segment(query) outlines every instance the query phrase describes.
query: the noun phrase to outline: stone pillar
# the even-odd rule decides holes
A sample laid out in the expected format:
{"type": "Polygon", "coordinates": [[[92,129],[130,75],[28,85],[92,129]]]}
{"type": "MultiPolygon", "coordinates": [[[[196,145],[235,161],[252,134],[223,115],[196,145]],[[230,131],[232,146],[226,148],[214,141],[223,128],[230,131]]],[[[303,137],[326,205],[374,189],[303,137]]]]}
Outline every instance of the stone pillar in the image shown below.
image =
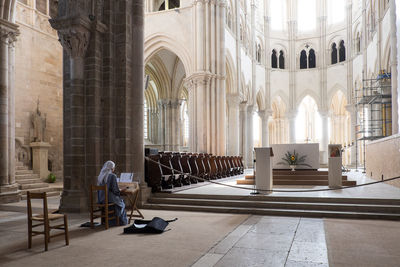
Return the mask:
{"type": "Polygon", "coordinates": [[[85,169],[85,130],[86,126],[85,121],[85,78],[84,74],[85,64],[84,58],[89,44],[90,34],[90,22],[85,18],[79,18],[77,19],[53,20],[51,25],[58,31],[60,42],[68,56],[69,62],[69,86],[64,89],[64,127],[64,187],[60,206],[60,210],[76,212],[85,211],[88,209],[88,185],[92,182],[86,180],[85,169]]]}
{"type": "Polygon", "coordinates": [[[328,156],[327,158],[328,152],[327,154],[328,149],[329,137],[328,124],[329,112],[327,111],[319,111],[320,114],[322,122],[322,134],[320,146],[320,163],[323,164],[327,164],[328,162],[328,156]]]}
{"type": "Polygon", "coordinates": [[[294,110],[292,111],[287,112],[286,116],[289,122],[289,143],[292,144],[296,143],[296,121],[297,111],[294,110]]]}
{"type": "Polygon", "coordinates": [[[253,105],[249,105],[247,108],[247,137],[247,149],[245,152],[247,155],[247,159],[246,164],[248,168],[252,168],[253,166],[253,156],[254,146],[253,127],[253,119],[254,107],[253,105]]]}
{"type": "Polygon", "coordinates": [[[248,160],[248,156],[247,149],[248,151],[247,137],[248,133],[247,128],[248,127],[247,120],[248,120],[247,115],[247,103],[243,101],[240,105],[240,132],[240,154],[243,158],[243,163],[246,168],[248,160]]]}
{"type": "Polygon", "coordinates": [[[239,141],[240,118],[239,111],[240,99],[239,95],[229,95],[227,96],[228,104],[228,109],[227,138],[227,155],[239,155],[239,141]]]}
{"type": "Polygon", "coordinates": [[[269,127],[268,129],[269,123],[269,118],[271,117],[272,113],[272,111],[270,110],[264,110],[258,112],[262,122],[261,128],[262,126],[262,147],[268,147],[269,145],[269,127]]]}
{"type": "Polygon", "coordinates": [[[390,0],[389,6],[390,14],[390,31],[391,53],[391,75],[392,97],[392,135],[400,133],[399,125],[400,123],[399,113],[400,97],[399,88],[400,90],[400,85],[398,84],[400,80],[398,76],[400,74],[397,69],[400,55],[398,54],[400,43],[400,7],[398,6],[400,3],[394,0],[390,0]]]}
{"type": "Polygon", "coordinates": [[[18,34],[18,26],[15,24],[4,20],[0,20],[0,203],[15,202],[20,200],[20,195],[17,184],[15,182],[15,129],[14,84],[14,43],[18,34]]]}

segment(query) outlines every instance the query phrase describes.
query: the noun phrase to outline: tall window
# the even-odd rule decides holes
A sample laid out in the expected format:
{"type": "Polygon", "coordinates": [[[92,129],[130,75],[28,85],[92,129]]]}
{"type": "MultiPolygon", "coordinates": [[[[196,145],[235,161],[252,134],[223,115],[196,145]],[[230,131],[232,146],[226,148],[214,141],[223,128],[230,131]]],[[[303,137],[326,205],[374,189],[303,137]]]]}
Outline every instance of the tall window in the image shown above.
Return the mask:
{"type": "Polygon", "coordinates": [[[344,42],[343,39],[340,43],[339,48],[339,62],[345,61],[346,59],[346,54],[345,49],[344,42]]]}
{"type": "Polygon", "coordinates": [[[316,66],[316,62],[315,51],[312,49],[310,49],[309,54],[308,60],[309,66],[309,68],[315,68],[316,66]]]}
{"type": "Polygon", "coordinates": [[[36,9],[40,12],[44,14],[47,14],[47,4],[48,0],[36,0],[36,9]]]}
{"type": "Polygon", "coordinates": [[[256,61],[259,63],[261,63],[261,46],[262,45],[258,44],[256,46],[256,61]]]}
{"type": "Polygon", "coordinates": [[[336,64],[337,62],[337,52],[336,43],[333,43],[331,47],[331,64],[336,64]]]}
{"type": "Polygon", "coordinates": [[[361,36],[360,32],[357,32],[356,41],[356,52],[359,53],[360,53],[361,49],[361,36]]]}
{"type": "Polygon", "coordinates": [[[144,126],[144,139],[148,139],[148,113],[147,102],[145,98],[144,101],[144,124],[143,122],[144,126]]]}
{"type": "Polygon", "coordinates": [[[309,31],[315,30],[316,26],[316,0],[298,0],[298,29],[300,32],[309,31]]]}
{"type": "Polygon", "coordinates": [[[271,67],[273,68],[277,68],[277,54],[275,48],[273,51],[272,49],[271,62],[271,67]]]}
{"type": "Polygon", "coordinates": [[[300,56],[300,69],[307,69],[307,54],[305,50],[302,50],[300,56]]]}
{"type": "Polygon", "coordinates": [[[298,113],[296,119],[296,141],[300,143],[311,143],[318,142],[321,138],[321,134],[322,124],[320,116],[318,112],[318,107],[314,99],[310,96],[306,96],[302,101],[298,109],[298,113]]]}
{"type": "Polygon", "coordinates": [[[343,22],[345,18],[345,0],[328,0],[328,24],[333,24],[343,22]]]}
{"type": "Polygon", "coordinates": [[[183,124],[183,146],[186,147],[188,146],[189,136],[189,119],[188,112],[187,101],[184,101],[181,106],[181,116],[183,124]]]}
{"type": "Polygon", "coordinates": [[[286,1],[280,0],[282,1],[273,0],[275,1],[270,1],[270,8],[271,24],[271,28],[274,30],[282,30],[286,29],[286,1]]]}
{"type": "Polygon", "coordinates": [[[285,68],[285,64],[284,53],[281,49],[279,57],[279,67],[280,69],[284,69],[285,68]]]}

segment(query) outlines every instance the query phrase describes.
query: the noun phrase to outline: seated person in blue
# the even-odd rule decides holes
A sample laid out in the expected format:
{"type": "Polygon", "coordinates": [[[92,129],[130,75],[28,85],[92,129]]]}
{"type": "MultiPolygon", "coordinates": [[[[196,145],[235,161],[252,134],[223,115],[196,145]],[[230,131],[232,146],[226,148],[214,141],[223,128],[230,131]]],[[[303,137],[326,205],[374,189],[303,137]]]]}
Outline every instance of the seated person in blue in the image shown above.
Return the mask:
{"type": "MultiPolygon", "coordinates": [[[[120,192],[117,182],[117,176],[113,172],[115,168],[115,163],[111,161],[107,161],[103,166],[98,177],[98,183],[97,181],[98,186],[102,186],[106,184],[108,189],[108,203],[115,203],[114,208],[115,206],[115,214],[119,217],[119,221],[120,225],[127,225],[128,221],[125,209],[125,204],[123,200],[120,196],[120,192]]],[[[105,197],[104,191],[98,191],[98,199],[99,203],[104,203],[105,197]]],[[[111,225],[116,225],[116,221],[110,221],[111,225]]]]}

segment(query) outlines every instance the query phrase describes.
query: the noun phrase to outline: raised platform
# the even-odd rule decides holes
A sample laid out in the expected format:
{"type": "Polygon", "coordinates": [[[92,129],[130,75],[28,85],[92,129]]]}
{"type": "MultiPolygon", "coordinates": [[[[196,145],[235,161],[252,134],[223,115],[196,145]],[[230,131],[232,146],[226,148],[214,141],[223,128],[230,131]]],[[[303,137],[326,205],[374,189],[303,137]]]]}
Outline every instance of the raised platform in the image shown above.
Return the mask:
{"type": "Polygon", "coordinates": [[[183,194],[157,193],[148,199],[148,203],[144,204],[144,208],[150,209],[175,210],[206,212],[238,213],[264,215],[287,216],[322,217],[342,218],[367,219],[400,220],[400,199],[351,198],[317,197],[306,197],[268,196],[264,195],[250,196],[217,195],[183,194]]]}
{"type": "MultiPolygon", "coordinates": [[[[316,186],[328,186],[328,171],[308,170],[297,170],[293,171],[287,170],[273,170],[273,185],[294,185],[305,186],[303,185],[311,186],[315,185],[316,186]]],[[[254,185],[254,175],[246,175],[245,179],[241,179],[237,180],[237,185],[254,185]]],[[[352,186],[356,185],[356,181],[350,181],[347,179],[347,175],[343,175],[342,180],[343,186],[352,186]]]]}

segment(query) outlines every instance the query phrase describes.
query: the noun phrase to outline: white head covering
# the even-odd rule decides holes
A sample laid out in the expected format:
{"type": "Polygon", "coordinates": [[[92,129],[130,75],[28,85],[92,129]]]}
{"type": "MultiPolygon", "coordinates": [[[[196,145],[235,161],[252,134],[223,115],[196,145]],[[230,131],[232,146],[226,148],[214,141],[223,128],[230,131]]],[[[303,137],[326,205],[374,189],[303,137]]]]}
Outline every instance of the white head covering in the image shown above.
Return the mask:
{"type": "Polygon", "coordinates": [[[112,161],[108,161],[106,162],[105,162],[102,168],[98,177],[98,179],[97,184],[100,185],[107,183],[107,180],[109,175],[115,167],[115,163],[112,161]]]}

